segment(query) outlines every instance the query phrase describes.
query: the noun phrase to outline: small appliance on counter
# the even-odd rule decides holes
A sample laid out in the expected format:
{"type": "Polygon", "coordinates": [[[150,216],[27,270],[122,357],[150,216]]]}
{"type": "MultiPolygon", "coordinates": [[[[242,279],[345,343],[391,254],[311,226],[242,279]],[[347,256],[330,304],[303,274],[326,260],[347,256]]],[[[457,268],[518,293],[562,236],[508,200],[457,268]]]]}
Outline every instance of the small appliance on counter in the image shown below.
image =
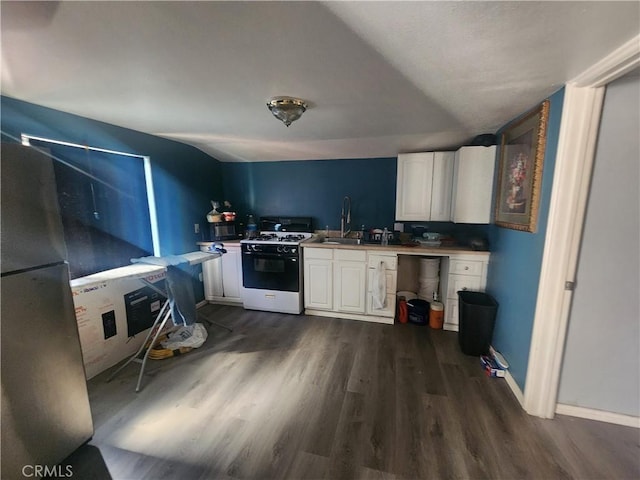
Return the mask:
{"type": "Polygon", "coordinates": [[[219,202],[215,201],[210,201],[213,208],[207,215],[207,220],[210,224],[210,231],[209,240],[213,241],[236,240],[242,238],[242,229],[236,224],[236,213],[231,210],[231,204],[227,201],[224,202],[225,211],[220,212],[221,206],[219,202]]]}
{"type": "Polygon", "coordinates": [[[227,221],[225,222],[218,222],[210,223],[210,240],[216,242],[216,241],[235,240],[241,239],[243,235],[242,234],[235,221],[227,221]]]}

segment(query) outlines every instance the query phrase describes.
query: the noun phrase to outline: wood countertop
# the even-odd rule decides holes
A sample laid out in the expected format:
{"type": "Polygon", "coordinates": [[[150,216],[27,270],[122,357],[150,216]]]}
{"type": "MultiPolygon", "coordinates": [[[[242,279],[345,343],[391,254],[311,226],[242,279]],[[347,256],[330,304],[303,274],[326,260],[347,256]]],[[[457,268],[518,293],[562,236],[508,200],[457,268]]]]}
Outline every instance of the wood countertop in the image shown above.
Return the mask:
{"type": "Polygon", "coordinates": [[[490,255],[490,251],[476,251],[468,247],[458,246],[425,247],[419,246],[392,245],[384,246],[377,244],[370,244],[366,243],[358,244],[346,244],[324,243],[320,240],[313,239],[302,243],[299,245],[304,248],[353,249],[373,250],[382,252],[386,252],[407,255],[417,255],[440,256],[458,255],[462,254],[467,255],[471,255],[486,256],[490,255]]]}

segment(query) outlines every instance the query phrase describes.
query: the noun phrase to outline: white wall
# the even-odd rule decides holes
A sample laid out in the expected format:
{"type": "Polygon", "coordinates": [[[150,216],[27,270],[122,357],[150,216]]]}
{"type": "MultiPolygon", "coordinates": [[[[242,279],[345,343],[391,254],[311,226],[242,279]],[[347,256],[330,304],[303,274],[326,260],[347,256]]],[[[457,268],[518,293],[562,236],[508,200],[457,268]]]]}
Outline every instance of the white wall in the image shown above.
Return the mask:
{"type": "Polygon", "coordinates": [[[558,403],[633,416],[640,416],[640,198],[639,194],[640,164],[639,134],[640,130],[640,76],[637,70],[609,84],[606,92],[590,194],[587,209],[576,284],[560,381],[558,403]]]}

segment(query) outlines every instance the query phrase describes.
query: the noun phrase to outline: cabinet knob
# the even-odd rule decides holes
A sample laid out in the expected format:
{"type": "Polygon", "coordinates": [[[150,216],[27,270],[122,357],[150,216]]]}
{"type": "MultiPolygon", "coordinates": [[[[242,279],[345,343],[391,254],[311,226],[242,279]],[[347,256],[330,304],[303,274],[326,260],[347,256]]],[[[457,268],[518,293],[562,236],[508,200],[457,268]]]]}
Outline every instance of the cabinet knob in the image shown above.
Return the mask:
{"type": "Polygon", "coordinates": [[[465,266],[464,270],[469,270],[469,267],[467,266],[465,266]]]}

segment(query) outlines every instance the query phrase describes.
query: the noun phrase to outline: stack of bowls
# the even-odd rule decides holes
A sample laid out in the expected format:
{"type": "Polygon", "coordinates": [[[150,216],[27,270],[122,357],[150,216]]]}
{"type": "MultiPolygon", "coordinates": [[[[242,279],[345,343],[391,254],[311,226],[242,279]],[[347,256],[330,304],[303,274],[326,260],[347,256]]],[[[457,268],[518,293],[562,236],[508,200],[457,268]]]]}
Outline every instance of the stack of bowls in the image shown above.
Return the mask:
{"type": "Polygon", "coordinates": [[[421,258],[420,262],[419,285],[418,298],[431,302],[434,297],[434,293],[438,293],[440,262],[440,258],[421,258]]]}

